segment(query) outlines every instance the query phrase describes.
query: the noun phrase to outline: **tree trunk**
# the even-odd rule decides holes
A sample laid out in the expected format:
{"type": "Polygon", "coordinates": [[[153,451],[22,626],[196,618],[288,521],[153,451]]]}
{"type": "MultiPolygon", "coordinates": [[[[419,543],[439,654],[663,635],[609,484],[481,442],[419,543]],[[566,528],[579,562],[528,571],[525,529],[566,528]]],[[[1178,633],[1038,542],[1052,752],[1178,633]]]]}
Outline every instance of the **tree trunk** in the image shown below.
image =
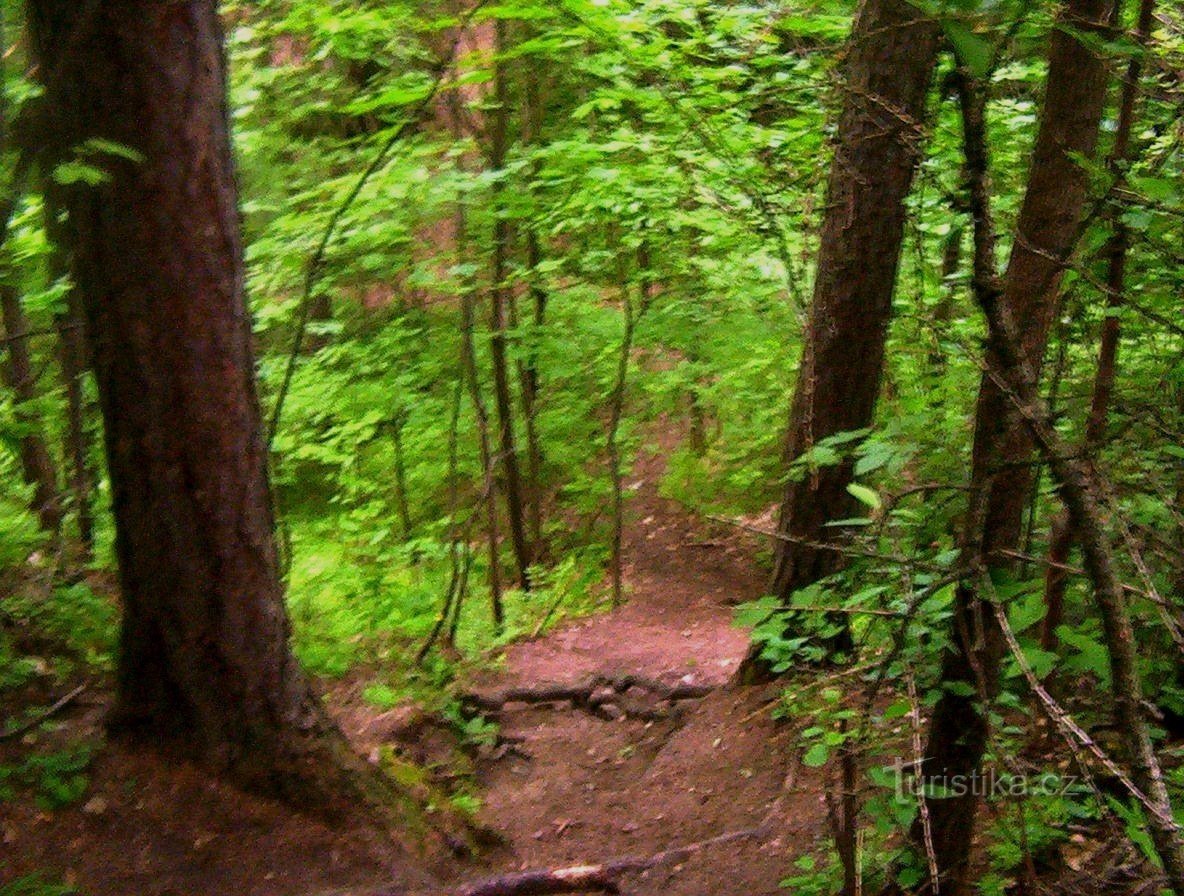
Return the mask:
{"type": "MultiPolygon", "coordinates": [[[[543,274],[539,269],[543,260],[540,242],[535,222],[527,220],[525,224],[525,250],[532,310],[532,340],[525,358],[520,365],[520,381],[527,443],[530,489],[528,515],[531,542],[536,561],[549,553],[543,537],[543,506],[545,498],[543,480],[545,457],[538,428],[538,410],[541,381],[539,368],[538,345],[546,320],[548,293],[542,282],[543,274]]],[[[539,139],[545,108],[537,72],[533,70],[528,59],[523,59],[528,64],[522,71],[525,105],[523,113],[522,143],[529,148],[539,139]]],[[[531,178],[537,178],[539,165],[532,165],[531,178]]]]}
{"type": "Polygon", "coordinates": [[[531,549],[526,535],[524,491],[514,429],[506,335],[508,298],[506,285],[509,224],[502,210],[503,181],[507,149],[508,98],[504,62],[499,58],[504,49],[505,22],[499,18],[495,23],[494,97],[495,105],[492,116],[490,164],[497,177],[494,183],[492,200],[495,219],[494,227],[490,319],[492,364],[499,439],[505,475],[505,494],[511,541],[514,552],[519,588],[530,589],[529,568],[532,562],[531,549]]]}
{"type": "MultiPolygon", "coordinates": [[[[1176,535],[1177,547],[1182,561],[1173,578],[1173,595],[1177,605],[1184,604],[1184,525],[1180,525],[1176,535]]],[[[1176,394],[1177,426],[1184,429],[1184,383],[1176,383],[1176,394]]],[[[1176,506],[1184,509],[1184,464],[1179,464],[1176,479],[1176,506]]]]}
{"type": "MultiPolygon", "coordinates": [[[[785,458],[790,462],[829,436],[870,426],[878,394],[906,214],[904,205],[920,155],[926,100],[938,52],[939,28],[905,0],[865,0],[852,30],[844,105],[828,188],[828,204],[821,237],[811,313],[790,416],[785,458]]],[[[778,531],[794,540],[777,540],[771,591],[788,604],[794,592],[841,568],[841,553],[804,544],[841,542],[842,534],[826,523],[855,515],[855,502],[846,489],[853,479],[851,462],[815,470],[799,481],[789,482],[781,508],[778,531]]],[[[752,654],[741,668],[741,680],[756,681],[768,674],[752,654]]]]}
{"type": "MultiPolygon", "coordinates": [[[[57,315],[55,321],[58,336],[61,377],[67,401],[67,413],[64,452],[69,468],[70,503],[76,519],[83,563],[93,558],[94,543],[94,517],[91,497],[94,491],[94,471],[90,461],[91,438],[87,425],[87,408],[83,386],[85,375],[90,366],[84,323],[84,314],[77,291],[71,283],[66,298],[66,311],[57,315]]],[[[49,263],[51,274],[55,279],[69,278],[70,266],[68,256],[64,248],[58,211],[47,198],[45,210],[45,227],[52,245],[49,263]]]]}
{"type": "Polygon", "coordinates": [[[195,757],[247,786],[319,808],[345,807],[382,790],[329,722],[289,649],[289,624],[279,580],[264,446],[254,379],[250,323],[243,296],[243,261],[228,129],[220,24],[214,0],[162,3],[146,0],[93,6],[69,0],[29,0],[30,23],[43,78],[50,154],[59,161],[88,139],[111,141],[133,151],[97,155],[107,182],[56,188],[53,199],[69,212],[64,234],[83,307],[104,420],[124,612],[111,728],[133,740],[195,757]]]}
{"type": "MultiPolygon", "coordinates": [[[[1102,253],[1106,266],[1106,291],[1107,313],[1103,321],[1092,395],[1083,438],[1085,454],[1089,456],[1097,451],[1103,440],[1116,378],[1121,329],[1120,312],[1124,302],[1126,262],[1129,239],[1128,229],[1120,213],[1110,213],[1112,233],[1102,253]]],[[[1046,612],[1041,631],[1041,647],[1046,650],[1055,650],[1057,642],[1056,629],[1062,622],[1068,577],[1063,567],[1067,563],[1076,535],[1067,510],[1057,516],[1052,526],[1045,577],[1045,602],[1046,612]]],[[[1112,176],[1120,180],[1131,157],[1130,143],[1142,70],[1142,55],[1134,54],[1128,64],[1121,90],[1118,123],[1108,165],[1112,176]]],[[[1141,45],[1149,39],[1155,5],[1153,0],[1141,0],[1136,35],[1141,45]]]]}
{"type": "MultiPolygon", "coordinates": [[[[1018,357],[1038,378],[1064,264],[1077,240],[1089,179],[1074,157],[1093,155],[1105,98],[1107,77],[1103,61],[1073,32],[1102,30],[1108,18],[1109,0],[1070,0],[1051,36],[1046,92],[1027,190],[1017,224],[1017,235],[1003,284],[995,295],[994,246],[983,244],[983,218],[990,213],[985,194],[986,158],[973,159],[972,123],[967,121],[967,168],[983,193],[972,205],[976,221],[974,286],[981,305],[999,304],[1008,319],[1023,323],[1018,357]]],[[[943,659],[941,678],[945,687],[931,719],[923,767],[926,782],[949,785],[970,783],[980,767],[989,734],[985,705],[997,693],[999,672],[1006,645],[994,614],[984,611],[976,582],[966,581],[957,589],[951,649],[943,659]]],[[[978,401],[973,451],[970,507],[963,534],[962,567],[1004,576],[1015,573],[1014,563],[1002,553],[1019,546],[1034,442],[1013,402],[990,376],[983,375],[978,401]]],[[[969,857],[980,794],[968,786],[964,794],[929,800],[931,840],[943,895],[956,896],[968,892],[969,857]]],[[[998,366],[1003,348],[993,332],[987,344],[988,366],[998,366]]],[[[913,832],[916,849],[925,849],[924,833],[918,825],[913,832]]],[[[969,100],[964,96],[964,121],[969,100]]]]}
{"type": "Polygon", "coordinates": [[[24,430],[19,439],[19,454],[23,478],[34,490],[29,508],[37,515],[41,529],[55,534],[60,528],[62,520],[62,503],[59,491],[56,466],[45,439],[38,430],[37,421],[28,412],[27,405],[36,399],[35,381],[27,343],[28,327],[18,295],[8,284],[0,284],[0,307],[9,359],[3,366],[4,380],[13,393],[17,419],[24,430]]]}

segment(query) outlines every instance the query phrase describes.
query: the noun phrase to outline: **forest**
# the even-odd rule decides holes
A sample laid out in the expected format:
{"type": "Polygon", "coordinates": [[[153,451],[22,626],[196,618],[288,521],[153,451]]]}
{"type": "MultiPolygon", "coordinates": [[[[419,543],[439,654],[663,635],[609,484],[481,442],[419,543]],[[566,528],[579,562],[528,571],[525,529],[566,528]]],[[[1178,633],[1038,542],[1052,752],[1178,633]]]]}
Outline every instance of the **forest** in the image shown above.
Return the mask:
{"type": "Polygon", "coordinates": [[[511,896],[573,892],[687,896],[1184,894],[1184,5],[1168,0],[0,0],[0,896],[511,896]]]}

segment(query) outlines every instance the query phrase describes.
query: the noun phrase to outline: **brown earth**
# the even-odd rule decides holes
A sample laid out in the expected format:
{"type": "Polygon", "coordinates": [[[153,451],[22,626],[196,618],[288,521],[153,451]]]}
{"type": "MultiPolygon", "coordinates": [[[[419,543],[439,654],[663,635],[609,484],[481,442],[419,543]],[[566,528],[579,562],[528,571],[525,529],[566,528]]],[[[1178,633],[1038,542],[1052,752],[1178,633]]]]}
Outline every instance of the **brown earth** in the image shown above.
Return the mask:
{"type": "MultiPolygon", "coordinates": [[[[106,746],[91,769],[92,784],[82,805],[52,812],[16,802],[0,803],[0,885],[38,870],[60,877],[90,896],[230,896],[259,896],[410,891],[446,893],[450,884],[528,868],[550,868],[628,856],[644,856],[759,827],[759,836],[702,848],[688,857],[622,879],[626,894],[774,895],[796,856],[822,844],[827,832],[817,773],[797,767],[790,735],[771,721],[769,694],[726,686],[747,645],[745,633],[731,626],[731,604],[760,595],[763,579],[754,560],[757,545],[734,533],[707,532],[677,505],[656,495],[661,460],[644,457],[638,465],[625,549],[628,604],[611,613],[566,624],[542,638],[510,646],[503,671],[478,676],[466,686],[487,696],[511,687],[578,683],[594,675],[632,675],[669,685],[707,686],[711,693],[669,706],[641,688],[616,696],[595,715],[570,704],[509,704],[499,716],[502,747],[483,750],[472,763],[483,804],[479,820],[502,835],[507,843],[479,864],[416,853],[353,828],[336,829],[221,785],[193,767],[106,746]]],[[[384,714],[347,699],[337,699],[338,718],[361,750],[372,753],[393,740],[429,759],[456,748],[447,730],[406,709],[384,714]]],[[[97,683],[59,715],[63,741],[98,732],[106,698],[97,683]]],[[[0,743],[0,763],[12,760],[21,744],[0,743]]]]}

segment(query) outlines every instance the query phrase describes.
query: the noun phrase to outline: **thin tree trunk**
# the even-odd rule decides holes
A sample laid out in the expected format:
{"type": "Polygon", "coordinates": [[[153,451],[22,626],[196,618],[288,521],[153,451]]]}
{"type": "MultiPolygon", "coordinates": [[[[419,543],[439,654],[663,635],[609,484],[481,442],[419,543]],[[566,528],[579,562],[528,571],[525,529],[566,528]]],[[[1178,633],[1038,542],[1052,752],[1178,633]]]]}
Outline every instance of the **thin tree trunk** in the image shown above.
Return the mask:
{"type": "Polygon", "coordinates": [[[391,793],[368,765],[353,754],[325,713],[289,649],[289,623],[279,581],[266,462],[254,376],[250,321],[244,302],[242,249],[229,138],[221,25],[214,0],[161,3],[150,0],[95,5],[66,0],[30,0],[28,7],[34,46],[45,84],[46,142],[53,160],[66,159],[81,142],[97,138],[127,147],[137,158],[112,154],[98,159],[110,179],[101,185],[55,185],[52,200],[70,213],[63,232],[83,306],[105,426],[123,607],[112,730],[145,745],[192,756],[248,786],[318,809],[377,807],[391,793]]]}
{"type": "Polygon", "coordinates": [[[952,317],[957,291],[950,281],[957,272],[961,264],[964,231],[962,226],[954,225],[948,233],[943,247],[941,268],[942,296],[933,313],[933,321],[938,339],[930,350],[928,361],[938,378],[944,377],[947,367],[947,356],[940,344],[940,339],[952,317]]]}
{"type": "Polygon", "coordinates": [[[35,414],[30,413],[28,407],[36,398],[36,388],[27,341],[28,326],[17,294],[9,284],[0,284],[0,307],[8,356],[3,368],[4,380],[13,393],[17,418],[24,431],[19,438],[19,454],[23,478],[33,489],[30,508],[37,517],[42,531],[58,533],[62,520],[62,502],[59,490],[56,466],[35,414]]]}
{"type": "MultiPolygon", "coordinates": [[[[1070,0],[1052,34],[1046,92],[1027,190],[1017,224],[1017,235],[1005,279],[1000,286],[995,269],[994,233],[991,225],[985,136],[983,87],[964,73],[960,80],[967,163],[975,228],[973,289],[980,304],[1024,323],[1019,356],[1038,378],[1063,266],[1076,241],[1088,189],[1087,176],[1074,157],[1093,155],[1105,99],[1107,74],[1102,60],[1074,32],[1103,30],[1108,19],[1108,0],[1070,0]]],[[[943,691],[931,717],[923,767],[924,779],[931,784],[966,784],[978,772],[989,735],[986,705],[997,694],[1000,665],[1007,646],[993,614],[984,611],[976,582],[966,581],[956,591],[952,645],[942,662],[943,691]]],[[[971,498],[963,535],[962,564],[967,569],[989,569],[1005,576],[1016,567],[1003,553],[1019,546],[1034,445],[1012,401],[991,377],[984,375],[979,394],[972,461],[971,498]]],[[[928,801],[932,845],[943,895],[960,896],[968,891],[969,858],[980,795],[967,787],[962,793],[928,801]]],[[[993,331],[987,345],[989,364],[996,365],[1004,346],[993,331]]],[[[918,850],[925,848],[923,832],[915,825],[912,836],[918,850]]]]}
{"type": "Polygon", "coordinates": [[[618,356],[617,373],[609,405],[610,413],[606,437],[606,444],[611,476],[612,492],[613,524],[611,548],[611,566],[613,607],[623,604],[623,489],[623,474],[619,441],[620,424],[623,416],[629,369],[635,331],[636,317],[626,281],[622,277],[622,308],[624,324],[618,356]]]}
{"type": "MultiPolygon", "coordinates": [[[[939,28],[905,0],[865,0],[859,11],[850,41],[845,99],[829,181],[827,210],[822,232],[812,306],[790,417],[785,459],[792,461],[829,436],[870,426],[880,386],[885,345],[903,237],[905,206],[924,138],[926,99],[938,53],[939,28]]],[[[801,543],[830,543],[844,537],[828,522],[854,516],[854,501],[846,489],[853,479],[851,462],[821,468],[787,486],[777,530],[793,539],[776,541],[771,591],[788,604],[796,591],[838,570],[842,555],[801,543]]],[[[739,672],[740,681],[756,681],[770,674],[752,651],[739,672]]]]}
{"type": "Polygon", "coordinates": [[[1014,319],[1007,314],[1006,304],[984,304],[995,352],[988,359],[987,374],[1013,403],[1060,486],[1061,495],[1081,544],[1106,642],[1115,703],[1116,728],[1126,749],[1131,777],[1144,812],[1144,823],[1163,866],[1169,887],[1178,896],[1184,896],[1184,843],[1145,716],[1139,666],[1139,651],[1105,522],[1112,511],[1103,504],[1104,484],[1092,463],[1075,452],[1062,441],[1036,391],[1036,374],[1020,354],[1014,319]]]}
{"type": "MultiPolygon", "coordinates": [[[[91,497],[94,491],[94,471],[90,460],[91,436],[88,429],[87,408],[83,384],[90,363],[85,330],[85,316],[77,291],[71,282],[66,295],[66,311],[56,316],[55,323],[58,333],[61,376],[67,402],[67,410],[64,452],[69,465],[70,502],[76,519],[83,561],[88,563],[93,556],[94,542],[94,517],[91,497]]],[[[57,279],[68,279],[70,266],[63,240],[58,213],[47,197],[45,203],[45,227],[52,244],[49,264],[52,275],[57,279]]]]}
{"type": "MultiPolygon", "coordinates": [[[[544,491],[542,477],[545,457],[538,429],[538,401],[540,382],[537,342],[546,321],[548,294],[541,281],[542,250],[534,223],[528,220],[525,224],[525,247],[532,311],[533,338],[520,370],[521,390],[526,431],[530,488],[528,512],[531,542],[536,556],[548,553],[543,538],[543,513],[544,491]]],[[[523,144],[529,147],[538,140],[544,112],[537,72],[525,70],[523,79],[525,87],[526,106],[523,117],[523,144]]]]}
{"type": "MultiPolygon", "coordinates": [[[[487,517],[487,532],[489,559],[489,572],[488,577],[492,615],[499,632],[504,624],[500,555],[500,528],[497,510],[497,481],[490,434],[489,415],[481,389],[475,345],[475,285],[468,279],[463,288],[461,299],[461,350],[462,374],[467,383],[476,418],[478,441],[484,479],[483,491],[487,517]]],[[[456,212],[457,253],[462,262],[467,254],[467,225],[465,207],[461,200],[456,212]]]]}
{"type": "MultiPolygon", "coordinates": [[[[500,526],[497,508],[497,491],[496,463],[493,453],[488,410],[482,394],[475,340],[476,316],[475,302],[476,284],[472,274],[465,274],[462,285],[460,349],[462,378],[467,385],[476,420],[478,445],[483,474],[482,500],[485,506],[488,559],[488,584],[490,592],[490,606],[496,629],[500,632],[504,625],[503,587],[500,554],[500,526]]],[[[466,542],[464,564],[454,568],[452,615],[446,630],[447,644],[454,646],[463,601],[466,593],[469,555],[466,542]]],[[[458,194],[455,214],[456,251],[458,264],[464,266],[468,260],[468,233],[467,208],[463,194],[458,194]]],[[[450,116],[454,139],[459,143],[463,138],[463,120],[464,108],[460,92],[454,89],[449,96],[450,116]]],[[[464,159],[457,161],[463,171],[464,159]]]]}
{"type": "MultiPolygon", "coordinates": [[[[1179,552],[1182,561],[1174,578],[1173,590],[1177,606],[1184,605],[1184,525],[1179,525],[1176,538],[1179,552]]],[[[1177,426],[1184,429],[1184,383],[1177,383],[1176,391],[1177,426]]],[[[1184,464],[1179,464],[1176,481],[1176,507],[1184,510],[1184,464]]]]}
{"type": "MultiPolygon", "coordinates": [[[[28,346],[28,327],[15,286],[3,282],[0,286],[0,322],[3,326],[4,341],[0,345],[0,377],[12,392],[17,421],[25,431],[19,437],[19,458],[23,480],[34,489],[30,507],[43,531],[55,534],[59,532],[62,519],[62,503],[56,467],[46,441],[29,406],[36,397],[36,384],[28,346]]],[[[5,97],[0,94],[0,152],[16,145],[21,151],[6,197],[0,209],[0,246],[7,240],[12,219],[23,196],[28,177],[28,168],[36,149],[12,139],[10,133],[10,111],[5,97]]],[[[5,43],[4,17],[0,13],[0,45],[5,43]]],[[[0,80],[6,75],[0,60],[0,80]]]]}
{"type": "Polygon", "coordinates": [[[403,529],[405,539],[410,539],[413,529],[407,486],[405,456],[403,440],[403,431],[406,421],[406,413],[400,410],[391,424],[391,431],[394,453],[395,488],[397,508],[403,529]]]}
{"type": "Polygon", "coordinates": [[[508,96],[504,63],[500,57],[504,50],[504,20],[498,18],[495,23],[494,98],[495,106],[492,117],[490,164],[496,175],[492,192],[492,204],[495,217],[494,221],[490,322],[495,405],[498,421],[498,439],[502,454],[501,461],[505,474],[505,495],[511,540],[516,564],[518,584],[524,590],[530,590],[529,568],[532,562],[531,548],[526,537],[524,492],[514,429],[506,335],[508,298],[506,285],[509,224],[502,207],[507,143],[508,96]]]}
{"type": "MultiPolygon", "coordinates": [[[[1102,252],[1107,268],[1105,281],[1107,312],[1102,324],[1101,336],[1092,394],[1083,440],[1085,454],[1092,457],[1102,444],[1117,373],[1117,361],[1121,332],[1120,312],[1124,302],[1126,261],[1130,233],[1120,214],[1109,214],[1112,234],[1102,252]]],[[[1054,650],[1057,643],[1056,629],[1063,622],[1067,575],[1065,569],[1076,535],[1067,510],[1057,516],[1052,527],[1045,578],[1045,615],[1041,630],[1041,644],[1045,650],[1054,650]]],[[[1143,62],[1142,55],[1137,53],[1131,57],[1122,83],[1117,128],[1108,166],[1113,177],[1120,179],[1131,156],[1130,145],[1143,62]]],[[[1155,5],[1154,0],[1141,0],[1135,37],[1142,47],[1149,39],[1155,5]]]]}

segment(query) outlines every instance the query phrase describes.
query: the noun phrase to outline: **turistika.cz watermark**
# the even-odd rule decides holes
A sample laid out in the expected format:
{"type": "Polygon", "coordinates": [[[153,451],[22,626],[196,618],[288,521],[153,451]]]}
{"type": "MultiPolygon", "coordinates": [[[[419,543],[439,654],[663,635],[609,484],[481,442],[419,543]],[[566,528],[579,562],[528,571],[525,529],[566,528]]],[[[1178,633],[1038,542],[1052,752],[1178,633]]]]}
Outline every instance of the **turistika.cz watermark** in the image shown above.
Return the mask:
{"type": "Polygon", "coordinates": [[[896,796],[932,799],[958,798],[970,795],[985,798],[1014,798],[1064,795],[1079,783],[1078,776],[1048,772],[1029,775],[1004,772],[988,768],[964,774],[917,774],[917,762],[897,757],[890,768],[894,779],[896,796]]]}

